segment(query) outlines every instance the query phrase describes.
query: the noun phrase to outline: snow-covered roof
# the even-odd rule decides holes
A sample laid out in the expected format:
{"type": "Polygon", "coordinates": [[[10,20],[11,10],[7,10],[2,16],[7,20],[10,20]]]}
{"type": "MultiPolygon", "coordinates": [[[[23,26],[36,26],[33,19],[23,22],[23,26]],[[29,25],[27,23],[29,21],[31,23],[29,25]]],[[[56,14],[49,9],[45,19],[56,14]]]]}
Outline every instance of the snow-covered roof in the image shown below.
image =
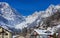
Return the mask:
{"type": "Polygon", "coordinates": [[[55,33],[53,32],[46,30],[34,29],[35,33],[36,32],[40,35],[53,35],[55,33]]]}
{"type": "Polygon", "coordinates": [[[35,31],[39,34],[45,34],[47,33],[43,33],[47,31],[45,30],[34,29],[34,31],[35,31]]]}

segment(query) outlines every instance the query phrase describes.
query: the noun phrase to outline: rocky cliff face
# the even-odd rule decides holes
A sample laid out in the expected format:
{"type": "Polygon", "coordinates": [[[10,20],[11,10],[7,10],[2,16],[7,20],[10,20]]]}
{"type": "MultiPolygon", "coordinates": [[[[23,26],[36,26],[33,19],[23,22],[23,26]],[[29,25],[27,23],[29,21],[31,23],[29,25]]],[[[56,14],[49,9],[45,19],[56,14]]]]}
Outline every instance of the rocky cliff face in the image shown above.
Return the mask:
{"type": "MultiPolygon", "coordinates": [[[[43,24],[42,25],[44,29],[46,29],[54,31],[59,31],[60,27],[60,9],[58,9],[57,12],[52,15],[48,17],[43,20],[43,24]]],[[[40,25],[40,27],[41,27],[41,26],[40,25]]]]}

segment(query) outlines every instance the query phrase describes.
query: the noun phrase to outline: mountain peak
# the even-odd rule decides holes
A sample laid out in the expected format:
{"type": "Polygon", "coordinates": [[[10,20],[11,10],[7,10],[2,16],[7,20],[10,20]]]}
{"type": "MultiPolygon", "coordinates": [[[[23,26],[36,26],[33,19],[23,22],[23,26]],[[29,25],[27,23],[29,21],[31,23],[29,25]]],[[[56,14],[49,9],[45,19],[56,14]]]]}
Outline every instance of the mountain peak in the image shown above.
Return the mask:
{"type": "Polygon", "coordinates": [[[56,6],[52,4],[49,6],[49,8],[54,7],[56,6]]]}
{"type": "Polygon", "coordinates": [[[9,4],[5,2],[0,2],[0,8],[1,8],[9,6],[9,4]]]}
{"type": "Polygon", "coordinates": [[[4,2],[0,2],[0,19],[2,22],[4,20],[5,22],[3,23],[7,22],[7,24],[12,25],[15,25],[23,21],[24,19],[25,18],[21,15],[19,15],[17,11],[11,7],[8,3],[4,2]],[[5,21],[6,20],[8,21],[5,21]],[[17,23],[16,24],[16,22],[17,22],[17,23]],[[13,24],[13,23],[14,23],[15,24],[13,24]],[[3,20],[2,20],[2,19],[3,19],[3,20]]]}

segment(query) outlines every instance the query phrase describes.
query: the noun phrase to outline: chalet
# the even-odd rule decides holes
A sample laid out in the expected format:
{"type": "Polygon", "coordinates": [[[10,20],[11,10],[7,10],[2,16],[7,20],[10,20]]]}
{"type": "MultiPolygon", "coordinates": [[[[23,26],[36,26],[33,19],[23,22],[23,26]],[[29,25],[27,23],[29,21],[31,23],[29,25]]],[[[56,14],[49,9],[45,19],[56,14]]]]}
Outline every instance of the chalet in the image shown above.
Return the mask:
{"type": "Polygon", "coordinates": [[[44,38],[42,37],[47,38],[47,34],[43,32],[47,31],[45,30],[34,29],[34,30],[31,34],[30,38],[44,38]]]}
{"type": "Polygon", "coordinates": [[[11,31],[4,28],[0,26],[0,38],[12,38],[12,34],[11,31]]]}
{"type": "Polygon", "coordinates": [[[46,30],[34,29],[35,30],[31,33],[30,38],[53,38],[54,32],[53,32],[46,30]]]}

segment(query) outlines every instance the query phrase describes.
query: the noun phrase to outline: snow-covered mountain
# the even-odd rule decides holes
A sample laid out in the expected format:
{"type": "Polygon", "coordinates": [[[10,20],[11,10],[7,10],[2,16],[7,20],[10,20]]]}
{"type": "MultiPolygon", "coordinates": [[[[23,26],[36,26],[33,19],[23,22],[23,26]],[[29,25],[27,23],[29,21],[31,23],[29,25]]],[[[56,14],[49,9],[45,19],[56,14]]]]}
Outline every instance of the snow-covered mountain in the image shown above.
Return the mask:
{"type": "Polygon", "coordinates": [[[60,5],[56,5],[56,6],[51,4],[46,10],[37,12],[37,10],[34,14],[27,16],[26,21],[24,21],[20,24],[16,25],[16,27],[14,28],[20,29],[26,27],[30,28],[33,27],[38,26],[40,22],[40,27],[43,23],[44,19],[46,19],[46,18],[51,16],[55,14],[53,13],[55,13],[60,9],[60,5]],[[20,28],[20,26],[21,26],[21,27],[20,28]]]}
{"type": "Polygon", "coordinates": [[[10,6],[9,5],[8,3],[4,2],[0,2],[0,26],[3,27],[10,29],[11,27],[12,31],[14,27],[15,29],[15,25],[19,24],[24,21],[25,21],[25,17],[20,14],[14,9],[10,6]]]}
{"type": "Polygon", "coordinates": [[[5,3],[5,2],[0,2],[0,26],[10,29],[10,30],[14,30],[14,32],[20,29],[23,29],[24,27],[27,27],[28,28],[38,27],[39,25],[41,26],[44,23],[44,21],[47,17],[49,17],[55,14],[55,13],[57,13],[58,10],[60,10],[60,5],[51,5],[47,9],[43,11],[40,11],[38,12],[38,11],[34,12],[34,14],[27,16],[27,17],[23,16],[21,14],[18,14],[18,12],[14,9],[8,3],[5,3]],[[15,30],[14,29],[15,29],[15,30]]]}

